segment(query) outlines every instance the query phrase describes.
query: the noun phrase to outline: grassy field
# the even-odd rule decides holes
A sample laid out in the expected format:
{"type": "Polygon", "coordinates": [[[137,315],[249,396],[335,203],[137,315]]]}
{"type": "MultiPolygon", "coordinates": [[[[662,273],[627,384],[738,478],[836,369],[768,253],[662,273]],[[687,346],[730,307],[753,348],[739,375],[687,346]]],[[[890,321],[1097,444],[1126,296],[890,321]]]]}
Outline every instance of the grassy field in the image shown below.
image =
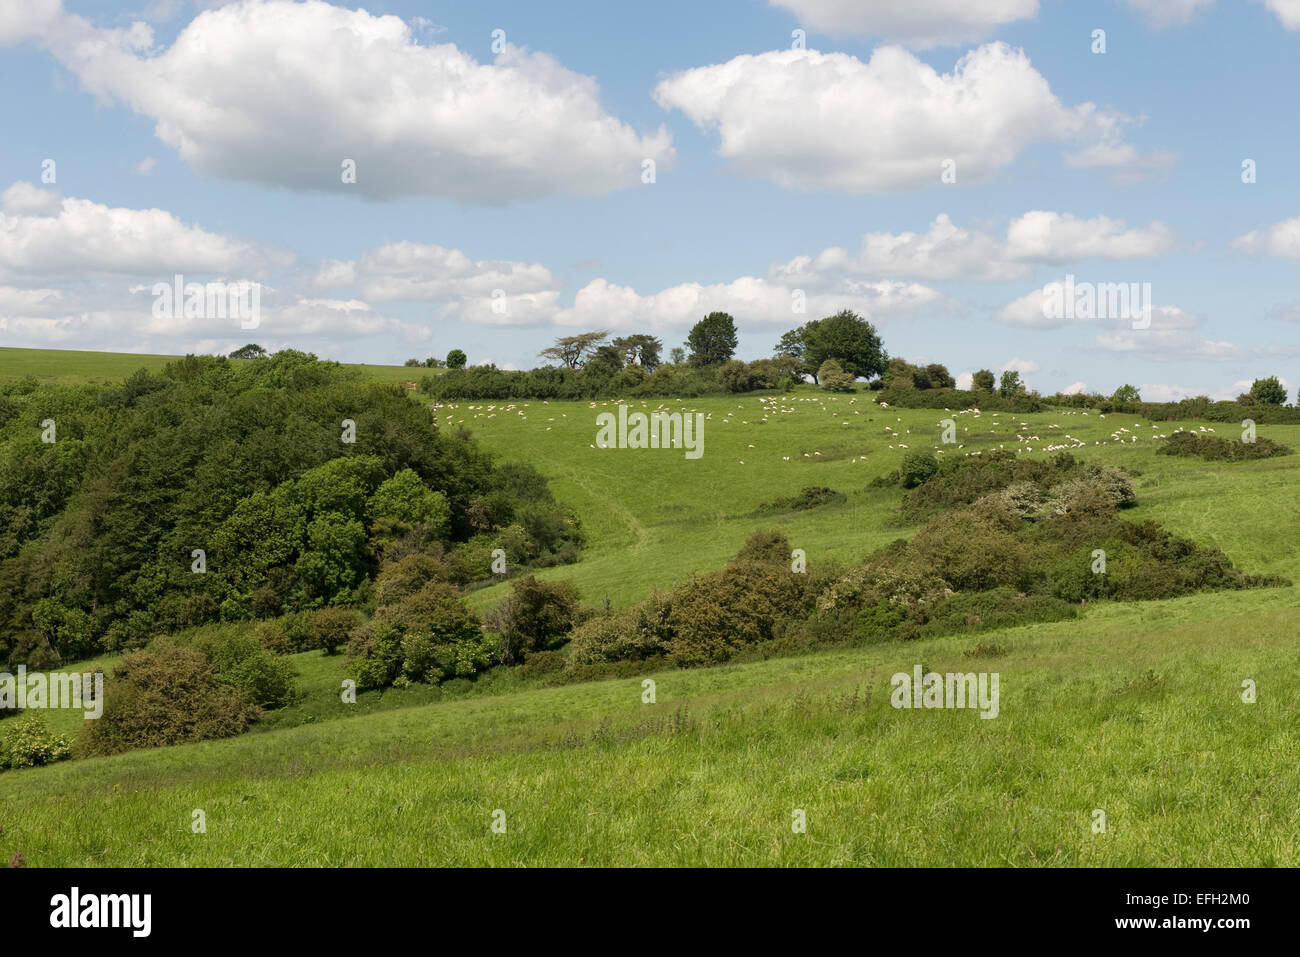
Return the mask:
{"type": "MultiPolygon", "coordinates": [[[[1248,572],[1280,574],[1300,580],[1300,543],[1291,531],[1300,520],[1300,497],[1294,493],[1300,456],[1225,465],[1155,454],[1161,436],[1179,429],[1214,429],[1217,435],[1236,437],[1236,426],[1201,422],[1153,423],[1133,417],[1066,411],[1028,415],[879,408],[868,395],[830,396],[810,388],[786,398],[751,397],[664,403],[665,409],[703,412],[707,416],[703,458],[688,461],[680,450],[595,449],[596,414],[617,408],[617,402],[458,403],[437,410],[442,422],[471,429],[478,441],[504,458],[531,462],[546,474],[558,496],[577,510],[592,541],[579,565],[547,570],[542,576],[573,579],[588,602],[633,603],[696,572],[719,567],[732,556],[755,527],[780,527],[812,563],[821,558],[856,559],[915,530],[898,522],[899,490],[867,488],[872,478],[898,468],[908,449],[929,448],[950,457],[1003,448],[1047,458],[1063,447],[1080,459],[1120,466],[1137,473],[1138,507],[1125,514],[1135,522],[1150,517],[1179,533],[1220,548],[1248,572]],[[806,486],[827,486],[849,496],[843,505],[758,517],[752,513],[763,503],[793,495],[806,486]],[[941,419],[952,417],[957,426],[957,447],[941,444],[941,419]]],[[[1260,435],[1300,448],[1300,426],[1263,426],[1260,435]]],[[[498,599],[506,585],[474,593],[471,600],[482,606],[498,599]]],[[[631,408],[651,412],[661,403],[636,401],[631,408]]]]}
{"type": "MultiPolygon", "coordinates": [[[[1300,600],[1293,587],[1196,595],[1169,601],[1090,605],[1080,620],[559,687],[543,687],[506,672],[455,692],[421,688],[362,695],[355,707],[337,701],[342,662],[313,653],[294,657],[307,697],[243,737],[2,773],[0,855],[20,850],[30,865],[600,865],[1300,865],[1300,600]],[[1001,714],[987,721],[971,710],[897,710],[890,706],[890,675],[919,663],[938,671],[998,671],[1001,714]],[[657,703],[642,703],[642,677],[656,680],[657,703]],[[206,833],[192,833],[195,809],[206,812],[206,833]],[[1259,688],[1256,703],[1241,700],[1247,678],[1259,688]],[[807,833],[791,830],[795,810],[806,813],[807,833]],[[1096,809],[1106,812],[1106,833],[1092,829],[1096,809]],[[497,810],[504,812],[505,834],[491,828],[497,810]]],[[[1157,456],[1158,438],[1181,426],[1236,436],[1232,426],[1053,412],[1032,415],[955,413],[959,447],[939,444],[941,412],[880,409],[865,395],[832,397],[810,389],[793,395],[663,403],[707,414],[704,458],[691,462],[680,451],[595,449],[596,416],[616,403],[462,403],[437,410],[443,423],[465,426],[503,458],[533,462],[581,517],[590,539],[583,561],[542,574],[576,581],[586,602],[625,604],[725,562],[755,527],[780,527],[810,559],[856,558],[913,530],[897,522],[898,489],[867,489],[870,479],[897,467],[908,448],[937,447],[950,457],[1004,447],[1040,457],[1066,446],[1078,457],[1134,470],[1140,506],[1126,513],[1223,549],[1241,569],[1300,579],[1298,456],[1237,464],[1157,456]],[[756,518],[756,507],[810,485],[826,485],[849,496],[842,505],[756,518]]],[[[1263,426],[1259,434],[1300,448],[1300,427],[1263,426]]],[[[472,593],[480,607],[501,597],[500,587],[472,593]]]]}
{"type": "MultiPolygon", "coordinates": [[[[141,368],[160,373],[168,363],[181,357],[176,356],[110,353],[82,351],[25,349],[0,347],[0,381],[18,379],[28,376],[70,385],[111,382],[124,379],[141,368]]],[[[392,366],[354,364],[368,378],[385,382],[418,382],[421,376],[438,370],[392,366]]]]}

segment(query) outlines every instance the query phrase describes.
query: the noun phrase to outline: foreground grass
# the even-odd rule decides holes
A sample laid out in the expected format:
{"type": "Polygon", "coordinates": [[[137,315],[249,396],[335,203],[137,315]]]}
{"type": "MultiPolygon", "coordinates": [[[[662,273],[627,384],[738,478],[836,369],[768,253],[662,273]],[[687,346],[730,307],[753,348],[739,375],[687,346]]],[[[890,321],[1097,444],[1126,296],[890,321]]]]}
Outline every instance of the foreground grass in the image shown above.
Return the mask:
{"type": "Polygon", "coordinates": [[[611,681],[431,704],[211,742],[0,774],[4,855],[20,849],[31,865],[735,865],[1295,865],[1300,862],[1300,701],[1294,680],[1300,657],[1294,638],[1300,619],[1293,591],[1277,589],[1249,613],[1224,615],[1225,594],[1144,604],[1141,629],[1115,627],[1130,606],[1111,606],[1088,618],[981,635],[846,650],[657,676],[657,704],[643,705],[640,680],[611,681]],[[1001,715],[986,721],[973,711],[898,711],[889,706],[889,675],[918,663],[935,670],[996,671],[1001,675],[1001,715]],[[1241,702],[1241,683],[1249,677],[1259,688],[1256,704],[1241,702]],[[807,812],[807,834],[791,832],[793,810],[807,812]],[[490,826],[494,810],[504,810],[508,833],[494,834],[490,826]],[[191,833],[192,810],[206,812],[207,833],[191,833]],[[1093,810],[1106,811],[1107,833],[1092,833],[1093,810]],[[990,657],[966,657],[979,644],[990,657]]]}

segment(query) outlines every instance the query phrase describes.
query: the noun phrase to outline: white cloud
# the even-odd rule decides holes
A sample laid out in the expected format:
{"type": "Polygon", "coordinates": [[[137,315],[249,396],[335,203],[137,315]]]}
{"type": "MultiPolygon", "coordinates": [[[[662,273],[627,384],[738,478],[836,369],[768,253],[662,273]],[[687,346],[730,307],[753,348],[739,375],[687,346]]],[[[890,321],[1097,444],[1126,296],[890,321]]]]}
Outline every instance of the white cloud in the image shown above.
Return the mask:
{"type": "Polygon", "coordinates": [[[973,385],[973,373],[969,372],[963,372],[956,376],[955,383],[955,388],[959,390],[968,391],[972,389],[973,385]]]}
{"type": "Polygon", "coordinates": [[[877,232],[864,234],[859,254],[855,257],[839,246],[828,248],[814,257],[802,256],[771,268],[769,276],[796,285],[813,285],[839,275],[887,275],[931,280],[961,278],[997,280],[1017,278],[1029,272],[1024,264],[1007,262],[1001,242],[986,230],[964,228],[954,225],[948,215],[940,213],[924,233],[906,232],[899,233],[877,232]]]}
{"type": "Polygon", "coordinates": [[[999,372],[1014,371],[1019,372],[1022,376],[1038,372],[1040,368],[1039,364],[1031,360],[1023,360],[1016,356],[1000,367],[999,372]]]}
{"type": "Polygon", "coordinates": [[[691,69],[669,76],[655,88],[655,98],[665,109],[681,109],[697,126],[720,132],[720,152],[741,175],[770,179],[787,188],[830,188],[855,192],[895,190],[939,183],[944,162],[954,160],[958,183],[984,180],[1012,162],[1025,148],[1040,142],[1118,143],[1119,131],[1130,119],[1088,103],[1065,107],[1023,51],[1002,43],[990,43],[963,55],[951,73],[941,74],[901,47],[880,47],[865,63],[850,55],[809,50],[786,50],[739,56],[725,63],[691,69]]]}
{"type": "Polygon", "coordinates": [[[576,293],[572,307],[558,309],[553,320],[561,325],[599,328],[663,330],[688,327],[711,311],[725,311],[747,322],[794,325],[847,308],[876,320],[912,315],[923,308],[947,302],[936,290],[912,282],[846,282],[837,292],[807,295],[803,314],[793,312],[793,288],[758,277],[741,277],[731,282],[714,284],[684,283],[643,296],[634,289],[597,278],[576,293]]]}
{"type": "Polygon", "coordinates": [[[552,57],[506,44],[493,63],[480,63],[453,44],[421,45],[403,20],[313,1],[242,0],[203,12],[181,30],[171,47],[156,50],[151,29],[141,22],[127,31],[97,30],[80,17],[67,17],[61,29],[46,32],[46,44],[95,96],[120,101],[156,121],[156,135],[202,175],[302,190],[332,190],[383,199],[412,195],[441,195],[459,202],[496,204],[559,192],[601,196],[619,188],[639,188],[643,158],[667,167],[675,158],[667,129],[643,136],[602,109],[595,79],[571,72],[552,57]],[[355,161],[356,183],[342,183],[343,163],[355,161]]]}
{"type": "Polygon", "coordinates": [[[151,287],[135,287],[128,296],[119,289],[94,290],[72,298],[50,290],[24,291],[0,287],[0,327],[6,345],[110,350],[116,352],[147,352],[167,354],[226,352],[251,339],[269,346],[271,342],[355,361],[355,342],[377,337],[414,344],[430,341],[430,326],[384,316],[362,301],[290,297],[282,304],[274,290],[267,289],[263,296],[257,329],[240,329],[240,319],[175,315],[154,316],[151,287]],[[117,300],[109,307],[87,306],[92,300],[117,300]],[[42,300],[36,295],[41,292],[54,294],[42,300]]]}
{"type": "Polygon", "coordinates": [[[1082,394],[1087,393],[1087,386],[1085,382],[1081,381],[1076,382],[1068,386],[1061,390],[1061,394],[1065,395],[1082,394]]]}
{"type": "Polygon", "coordinates": [[[158,209],[141,210],[110,207],[83,199],[57,197],[26,183],[16,183],[0,196],[0,276],[112,274],[152,276],[191,270],[224,273],[256,269],[265,264],[268,253],[250,243],[218,235],[180,222],[171,213],[158,209]]]}
{"type": "Polygon", "coordinates": [[[1144,228],[1126,230],[1124,222],[1101,216],[1091,219],[1078,219],[1071,215],[1048,211],[1037,210],[1028,212],[1010,223],[1007,232],[1007,255],[1010,259],[1057,264],[1093,257],[1111,260],[1129,260],[1153,257],[1166,252],[1174,246],[1175,238],[1171,229],[1158,221],[1153,221],[1144,228]]]}
{"type": "Polygon", "coordinates": [[[1176,319],[1187,316],[1178,309],[1179,316],[1169,324],[1163,324],[1160,318],[1154,319],[1151,328],[1143,330],[1125,329],[1098,335],[1096,341],[1099,348],[1107,352],[1133,355],[1145,359],[1164,362],[1192,360],[1211,361],[1228,361],[1241,358],[1241,350],[1232,342],[1203,339],[1194,333],[1186,322],[1181,323],[1176,319]]]}
{"type": "Polygon", "coordinates": [[[1300,0],[1264,0],[1265,6],[1277,16],[1285,28],[1293,31],[1300,30],[1300,0]]]}
{"type": "Polygon", "coordinates": [[[1271,307],[1268,311],[1269,317],[1278,320],[1292,322],[1300,322],[1300,302],[1290,302],[1288,303],[1279,303],[1271,307]]]}
{"type": "Polygon", "coordinates": [[[1018,20],[1033,18],[1038,12],[1038,0],[869,0],[768,0],[772,5],[784,8],[798,17],[801,26],[826,33],[873,36],[917,47],[960,44],[980,40],[998,26],[1018,20]]]}
{"type": "MultiPolygon", "coordinates": [[[[498,290],[507,295],[544,292],[554,287],[555,282],[549,270],[541,265],[507,261],[474,261],[460,250],[404,241],[386,245],[363,255],[355,270],[365,298],[376,301],[412,300],[441,300],[454,297],[490,297],[498,290]]],[[[344,270],[350,264],[338,264],[340,275],[344,270]]]]}
{"type": "Polygon", "coordinates": [[[1300,216],[1279,222],[1263,230],[1255,230],[1236,238],[1232,243],[1233,248],[1252,254],[1264,253],[1275,256],[1300,260],[1300,216]]]}
{"type": "Polygon", "coordinates": [[[1091,219],[1077,219],[1073,215],[1047,211],[1030,211],[1009,223],[1005,240],[1000,240],[986,227],[968,228],[955,226],[947,214],[939,214],[924,233],[906,232],[899,233],[875,232],[864,235],[859,255],[854,256],[841,247],[830,247],[815,256],[801,256],[770,268],[770,278],[798,286],[815,286],[845,275],[906,277],[930,280],[951,279],[1008,280],[1028,275],[1031,263],[1057,264],[1080,259],[1132,260],[1160,255],[1175,245],[1174,233],[1162,223],[1152,222],[1144,228],[1126,229],[1123,221],[1101,216],[1091,219]]]}
{"type": "Polygon", "coordinates": [[[157,160],[152,157],[146,157],[133,166],[133,171],[138,175],[147,175],[155,168],[157,160]]]}
{"type": "Polygon", "coordinates": [[[1106,171],[1109,179],[1119,185],[1128,185],[1164,179],[1180,158],[1178,154],[1159,150],[1144,154],[1131,144],[1108,140],[1084,148],[1066,156],[1066,166],[1077,169],[1101,169],[1106,171]]]}
{"type": "Polygon", "coordinates": [[[357,276],[356,262],[328,259],[322,262],[321,268],[314,280],[315,285],[326,288],[331,287],[346,286],[355,283],[357,276]]]}
{"type": "Polygon", "coordinates": [[[41,36],[45,33],[61,14],[61,0],[8,0],[0,6],[0,46],[10,45],[41,36]]]}
{"type": "Polygon", "coordinates": [[[19,181],[0,193],[0,212],[11,215],[39,215],[46,216],[55,214],[63,205],[63,196],[58,191],[42,189],[28,182],[19,181]]]}
{"type": "Polygon", "coordinates": [[[1212,5],[1215,0],[1122,0],[1128,7],[1141,14],[1154,26],[1158,28],[1189,22],[1197,12],[1212,5]]]}
{"type": "Polygon", "coordinates": [[[1102,289],[1100,283],[1093,284],[1093,305],[1091,310],[1079,303],[1079,292],[1086,283],[1081,280],[1075,281],[1077,311],[1071,317],[1061,311],[1062,293],[1049,288],[1063,283],[1058,280],[1035,289],[1005,305],[996,318],[1001,322],[1025,327],[1045,329],[1084,323],[1111,322],[1131,326],[1142,319],[1142,306],[1151,305],[1151,326],[1167,329],[1191,328],[1200,324],[1199,318],[1175,306],[1162,306],[1143,301],[1144,291],[1140,284],[1134,294],[1132,282],[1115,284],[1128,287],[1127,307],[1121,290],[1113,305],[1109,290],[1102,289]]]}
{"type": "Polygon", "coordinates": [[[0,316],[13,313],[42,312],[60,307],[63,300],[63,292],[52,289],[22,289],[10,286],[0,285],[0,316]]]}

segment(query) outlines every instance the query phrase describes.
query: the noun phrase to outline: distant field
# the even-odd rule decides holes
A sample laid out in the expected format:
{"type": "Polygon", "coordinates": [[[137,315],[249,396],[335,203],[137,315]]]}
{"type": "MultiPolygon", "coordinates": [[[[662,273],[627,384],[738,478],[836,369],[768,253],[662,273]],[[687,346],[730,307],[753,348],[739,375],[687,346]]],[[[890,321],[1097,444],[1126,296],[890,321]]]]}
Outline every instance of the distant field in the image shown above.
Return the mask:
{"type": "MultiPolygon", "coordinates": [[[[83,351],[0,348],[0,381],[30,376],[69,385],[106,382],[125,379],[140,368],[159,373],[167,364],[181,357],[175,356],[112,353],[83,351]]],[[[442,371],[423,368],[361,364],[347,364],[362,371],[367,378],[384,382],[418,382],[423,375],[442,371]]]]}
{"type": "MultiPolygon", "coordinates": [[[[1154,423],[1131,416],[1067,410],[1027,414],[879,408],[868,394],[832,396],[808,386],[785,398],[775,396],[632,402],[632,410],[694,410],[706,414],[704,457],[691,461],[678,450],[594,449],[597,413],[616,409],[617,402],[478,402],[449,405],[438,410],[441,422],[466,428],[504,460],[530,461],[550,479],[556,495],[576,509],[591,540],[580,564],[545,570],[544,577],[574,580],[589,603],[630,604],[692,575],[724,565],[755,527],[780,527],[811,562],[826,558],[854,560],[915,530],[898,522],[899,489],[868,489],[871,479],[899,467],[908,449],[929,448],[948,457],[1004,448],[1041,459],[1066,446],[1078,458],[1133,470],[1140,505],[1124,514],[1131,520],[1153,519],[1199,542],[1219,547],[1247,572],[1280,574],[1300,581],[1300,496],[1295,492],[1300,455],[1229,464],[1157,455],[1160,439],[1177,428],[1214,430],[1232,438],[1240,431],[1231,424],[1194,422],[1154,423]],[[756,507],[815,484],[847,494],[846,503],[806,511],[754,516],[756,507]],[[957,447],[940,444],[940,421],[950,415],[957,424],[957,447]]],[[[1260,426],[1260,434],[1300,449],[1300,426],[1260,426]]],[[[498,600],[506,585],[471,593],[478,606],[498,600]]]]}

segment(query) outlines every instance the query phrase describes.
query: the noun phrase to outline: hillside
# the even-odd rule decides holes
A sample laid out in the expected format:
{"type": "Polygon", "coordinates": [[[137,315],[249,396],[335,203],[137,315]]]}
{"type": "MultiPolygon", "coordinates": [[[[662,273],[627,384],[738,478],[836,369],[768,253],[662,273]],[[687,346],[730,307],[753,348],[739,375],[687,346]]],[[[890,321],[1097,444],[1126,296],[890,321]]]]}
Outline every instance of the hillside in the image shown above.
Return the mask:
{"type": "MultiPolygon", "coordinates": [[[[654,670],[609,680],[550,686],[548,676],[513,667],[444,686],[364,692],[355,711],[337,700],[344,661],[309,652],[291,657],[307,697],[270,718],[259,733],[0,774],[0,798],[7,810],[0,851],[38,865],[826,864],[837,865],[1292,865],[1300,863],[1296,732],[1297,590],[1288,587],[1206,593],[1162,601],[1090,603],[1078,619],[914,641],[841,648],[693,670],[654,670]],[[890,676],[919,664],[937,671],[998,671],[1003,695],[997,721],[961,709],[904,713],[890,707],[890,676]],[[790,832],[795,808],[807,813],[807,834],[790,832]],[[206,834],[189,829],[195,808],[207,814],[206,834]],[[1240,700],[1246,678],[1260,689],[1257,703],[1240,700]],[[1096,808],[1108,815],[1105,835],[1090,829],[1096,808]],[[656,680],[656,703],[641,702],[646,677],[656,680]],[[505,835],[489,827],[498,808],[507,815],[505,835]]],[[[1124,467],[1137,477],[1133,520],[1153,519],[1202,545],[1218,547],[1244,572],[1300,578],[1294,457],[1227,463],[1159,456],[1157,435],[1224,425],[1149,422],[1063,410],[1029,415],[955,412],[960,449],[938,443],[940,412],[878,408],[867,393],[834,397],[804,387],[792,394],[663,403],[706,415],[705,457],[691,462],[680,451],[595,449],[596,415],[614,403],[470,403],[437,409],[441,429],[464,426],[501,460],[528,462],[547,476],[559,502],[579,514],[588,541],[580,562],[540,571],[540,578],[572,580],[587,604],[624,606],[727,562],[755,528],[780,528],[811,560],[855,560],[917,529],[899,520],[899,489],[867,487],[919,447],[941,446],[946,456],[1008,448],[1044,460],[1066,445],[1080,459],[1124,467]],[[758,508],[816,484],[844,493],[844,502],[788,513],[758,508]]],[[[1300,426],[1268,426],[1260,434],[1295,447],[1300,426]]],[[[468,594],[483,609],[505,595],[501,584],[468,594]]]]}

